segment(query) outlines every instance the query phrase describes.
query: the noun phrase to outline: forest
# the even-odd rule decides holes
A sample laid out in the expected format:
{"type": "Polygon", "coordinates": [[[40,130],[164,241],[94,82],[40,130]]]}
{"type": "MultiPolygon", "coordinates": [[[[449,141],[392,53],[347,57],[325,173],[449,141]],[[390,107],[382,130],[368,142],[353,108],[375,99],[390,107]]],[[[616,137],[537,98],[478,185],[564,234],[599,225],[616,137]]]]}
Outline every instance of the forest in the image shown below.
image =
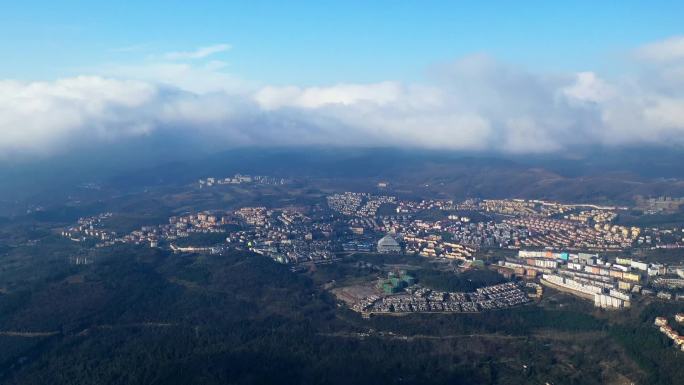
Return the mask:
{"type": "MultiPolygon", "coordinates": [[[[57,257],[52,269],[30,279],[14,281],[10,289],[0,295],[0,380],[3,384],[162,383],[237,383],[241,384],[292,383],[474,383],[510,384],[551,382],[559,384],[599,384],[614,378],[613,368],[620,367],[619,373],[643,382],[665,384],[681,375],[680,355],[648,325],[650,313],[636,323],[613,325],[612,321],[570,307],[534,306],[476,314],[446,315],[417,314],[404,317],[374,317],[367,320],[341,306],[306,273],[293,273],[285,266],[247,252],[232,252],[222,255],[179,254],[144,247],[124,246],[98,250],[90,264],[74,266],[57,257]]],[[[486,281],[495,278],[479,273],[462,281],[446,280],[444,285],[456,285],[478,277],[486,281]]],[[[439,283],[445,277],[424,275],[422,279],[439,283]]]]}

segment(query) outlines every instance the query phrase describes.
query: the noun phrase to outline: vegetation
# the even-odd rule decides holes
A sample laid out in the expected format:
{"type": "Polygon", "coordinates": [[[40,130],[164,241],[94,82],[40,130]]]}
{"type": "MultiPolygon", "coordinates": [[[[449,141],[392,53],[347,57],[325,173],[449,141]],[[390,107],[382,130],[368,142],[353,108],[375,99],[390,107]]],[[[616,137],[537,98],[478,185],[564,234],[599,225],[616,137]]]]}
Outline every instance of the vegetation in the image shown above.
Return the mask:
{"type": "MultiPolygon", "coordinates": [[[[374,317],[368,320],[337,304],[308,274],[296,274],[266,258],[242,252],[219,255],[174,254],[151,248],[124,246],[96,251],[92,264],[75,266],[63,259],[50,271],[39,271],[40,279],[28,270],[16,269],[11,291],[0,296],[0,331],[51,332],[55,334],[26,337],[0,335],[0,382],[4,384],[161,383],[167,384],[216,383],[264,384],[269,383],[376,383],[380,377],[386,383],[481,383],[510,384],[551,382],[559,384],[599,384],[610,378],[610,372],[602,369],[622,362],[617,354],[605,356],[605,350],[618,349],[626,335],[603,320],[573,309],[553,309],[533,305],[520,308],[474,314],[418,314],[401,317],[374,317]],[[569,333],[562,343],[549,344],[548,337],[569,333]],[[589,343],[582,336],[588,333],[597,337],[599,342],[589,343]],[[359,337],[358,332],[374,331],[369,337],[359,337]]],[[[420,279],[466,289],[500,280],[483,269],[464,274],[460,280],[448,280],[419,257],[382,255],[377,263],[415,262],[420,279]]],[[[376,271],[359,265],[354,256],[344,263],[320,266],[315,274],[372,275],[376,271]]],[[[643,380],[639,371],[628,372],[632,380],[643,380]]],[[[660,355],[677,353],[661,345],[660,355]]],[[[667,375],[660,374],[657,380],[667,384],[667,375]]],[[[664,368],[656,361],[654,368],[664,368]]]]}
{"type": "Polygon", "coordinates": [[[422,285],[427,287],[442,291],[459,292],[470,292],[474,291],[478,288],[505,282],[504,278],[494,271],[483,269],[473,269],[460,274],[455,274],[451,271],[447,271],[432,269],[427,269],[419,272],[417,277],[422,285]]]}
{"type": "Polygon", "coordinates": [[[663,214],[641,215],[637,213],[633,213],[621,214],[617,219],[616,223],[620,225],[628,226],[651,227],[659,226],[660,227],[674,226],[681,227],[682,223],[684,223],[684,209],[682,209],[675,213],[667,214],[663,214]]]}

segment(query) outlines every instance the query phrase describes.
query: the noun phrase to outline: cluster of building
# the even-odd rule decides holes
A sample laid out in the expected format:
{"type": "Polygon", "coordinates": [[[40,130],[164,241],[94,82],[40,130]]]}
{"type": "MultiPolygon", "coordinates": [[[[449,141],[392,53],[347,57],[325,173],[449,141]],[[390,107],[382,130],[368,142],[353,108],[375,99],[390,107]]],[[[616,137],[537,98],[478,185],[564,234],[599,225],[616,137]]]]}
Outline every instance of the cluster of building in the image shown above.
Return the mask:
{"type": "MultiPolygon", "coordinates": [[[[479,288],[474,292],[467,293],[459,292],[447,292],[435,291],[416,285],[403,287],[403,293],[396,294],[399,290],[395,291],[393,284],[383,280],[382,285],[385,295],[376,295],[365,298],[353,305],[352,309],[366,314],[381,313],[445,312],[478,312],[484,310],[502,309],[527,303],[530,299],[517,284],[511,282],[479,288]]],[[[406,281],[403,281],[401,277],[393,276],[389,280],[396,279],[398,288],[404,286],[406,281]]]]}
{"type": "Polygon", "coordinates": [[[682,269],[677,269],[678,277],[667,277],[669,278],[662,277],[658,277],[651,280],[653,286],[657,288],[676,289],[684,289],[684,280],[681,276],[682,269]]]}
{"type": "MultiPolygon", "coordinates": [[[[119,235],[105,228],[111,213],[82,218],[74,225],[63,230],[61,235],[75,241],[93,241],[99,247],[122,243],[167,247],[175,251],[219,253],[229,249],[246,250],[269,257],[280,263],[297,264],[305,262],[324,263],[334,262],[339,252],[411,253],[429,258],[475,262],[478,250],[483,248],[518,249],[517,256],[504,258],[496,268],[504,275],[524,278],[523,286],[511,283],[483,288],[471,293],[449,293],[430,290],[415,284],[415,278],[405,272],[393,273],[378,284],[381,294],[365,297],[352,305],[355,310],[365,313],[441,312],[472,312],[520,305],[541,294],[542,285],[567,292],[593,302],[596,307],[611,309],[628,308],[636,295],[651,295],[664,300],[684,299],[684,267],[650,263],[620,256],[609,259],[597,253],[607,251],[619,251],[637,246],[659,247],[665,244],[684,244],[682,229],[637,228],[614,225],[617,208],[588,205],[569,205],[545,201],[469,199],[460,203],[447,200],[403,200],[393,196],[346,192],[328,196],[324,206],[274,208],[244,207],[231,211],[206,211],[170,217],[167,224],[144,226],[126,235],[119,235]],[[189,245],[179,241],[193,234],[220,234],[192,239],[217,239],[216,244],[189,245]],[[472,222],[471,215],[462,211],[485,213],[490,219],[472,222]],[[395,209],[391,216],[378,214],[382,205],[392,205],[395,209]],[[535,295],[527,294],[522,290],[534,288],[535,295]]],[[[201,188],[222,184],[256,183],[283,184],[285,180],[239,175],[222,179],[208,178],[200,181],[201,188]]]]}
{"type": "Polygon", "coordinates": [[[357,215],[358,210],[365,198],[369,197],[371,194],[364,193],[344,192],[346,193],[336,194],[327,197],[327,203],[329,208],[334,211],[349,216],[353,216],[357,215]]]}
{"type": "Polygon", "coordinates": [[[663,290],[656,291],[652,289],[671,280],[684,285],[684,280],[677,278],[667,278],[667,276],[684,272],[681,268],[645,262],[623,257],[617,257],[611,262],[597,254],[558,252],[547,250],[538,251],[528,250],[519,250],[517,257],[510,257],[499,262],[500,267],[508,271],[508,275],[515,275],[529,279],[539,279],[542,284],[594,301],[597,307],[618,309],[630,306],[632,297],[637,294],[648,295],[654,294],[663,299],[672,299],[672,294],[663,290]]]}
{"type": "Polygon", "coordinates": [[[550,274],[543,274],[541,282],[546,285],[562,291],[570,292],[581,297],[593,300],[596,307],[611,309],[618,309],[630,307],[631,303],[631,298],[629,293],[614,289],[602,282],[592,282],[588,280],[575,279],[565,276],[550,274]]]}
{"type": "Polygon", "coordinates": [[[286,183],[286,179],[267,176],[255,176],[236,174],[232,177],[219,178],[211,177],[199,180],[199,188],[210,187],[217,185],[225,185],[248,184],[252,183],[257,184],[282,185],[286,183]]]}
{"type": "MultiPolygon", "coordinates": [[[[617,251],[633,246],[643,237],[668,240],[681,234],[675,231],[670,234],[625,227],[612,224],[617,208],[588,205],[570,205],[544,201],[511,199],[497,200],[469,199],[457,204],[449,200],[403,200],[394,196],[352,192],[345,192],[327,196],[327,208],[322,205],[293,208],[244,207],[233,211],[209,211],[171,217],[167,224],[143,227],[123,236],[107,231],[102,222],[112,214],[85,218],[63,231],[63,236],[79,241],[95,238],[98,246],[107,246],[119,242],[171,248],[177,251],[193,250],[214,252],[229,248],[251,250],[283,263],[320,262],[332,261],[339,251],[394,253],[405,252],[436,259],[474,261],[479,248],[549,248],[558,250],[617,251]],[[226,234],[217,245],[202,244],[179,247],[177,240],[188,237],[195,233],[213,233],[226,234]],[[459,210],[497,214],[484,221],[472,221],[470,215],[459,210]],[[378,215],[379,208],[385,204],[395,206],[393,215],[378,215]],[[432,211],[424,216],[422,211],[432,211]]],[[[657,295],[661,298],[677,296],[677,290],[684,287],[684,278],[667,276],[674,271],[663,266],[618,258],[611,263],[595,254],[542,252],[521,250],[516,258],[509,258],[501,262],[504,273],[532,278],[541,278],[544,282],[591,297],[598,306],[612,308],[629,306],[629,296],[636,293],[657,295]]],[[[237,175],[231,178],[203,180],[202,186],[229,183],[272,183],[270,178],[237,175]]]]}
{"type": "Polygon", "coordinates": [[[139,245],[146,244],[152,247],[158,247],[160,242],[171,243],[180,238],[184,238],[196,233],[225,233],[224,225],[235,223],[233,218],[229,213],[211,212],[202,212],[195,214],[190,214],[170,217],[167,224],[151,226],[144,226],[125,235],[119,235],[114,232],[103,229],[103,220],[112,217],[111,212],[92,217],[79,218],[76,226],[71,226],[62,231],[61,235],[76,241],[86,241],[90,239],[97,241],[96,247],[104,247],[113,245],[117,243],[126,243],[139,245]]]}
{"type": "Polygon", "coordinates": [[[152,247],[158,247],[160,242],[164,242],[172,245],[175,240],[188,237],[193,234],[227,233],[224,226],[235,222],[228,213],[220,212],[202,212],[194,214],[188,214],[180,216],[174,216],[170,217],[167,224],[155,226],[144,226],[123,237],[123,241],[127,243],[142,244],[148,243],[152,247]]]}
{"type": "Polygon", "coordinates": [[[522,217],[503,220],[504,223],[517,228],[527,230],[528,236],[520,241],[519,247],[543,247],[592,250],[598,251],[621,250],[631,247],[640,234],[640,229],[636,227],[631,228],[603,223],[597,223],[591,226],[584,222],[579,221],[532,217],[522,217]]]}
{"type": "Polygon", "coordinates": [[[451,215],[448,219],[432,221],[416,219],[408,215],[381,218],[382,222],[379,226],[379,230],[395,234],[399,234],[407,253],[414,253],[422,256],[449,259],[467,259],[474,255],[477,249],[484,247],[505,248],[510,247],[519,242],[519,239],[526,236],[525,232],[503,223],[487,222],[471,222],[469,217],[463,216],[451,215]]]}
{"type": "Polygon", "coordinates": [[[384,204],[396,204],[397,198],[393,196],[381,195],[375,195],[364,193],[345,192],[340,194],[334,194],[327,197],[328,207],[332,210],[341,214],[348,216],[367,218],[375,218],[380,207],[384,204]]]}
{"type": "MultiPolygon", "coordinates": [[[[144,226],[119,239],[121,241],[125,243],[140,244],[148,244],[152,247],[158,247],[161,242],[168,243],[170,247],[173,246],[173,242],[181,238],[185,238],[195,234],[226,233],[224,226],[233,223],[231,216],[227,213],[219,212],[201,212],[194,214],[188,214],[180,216],[174,216],[170,217],[167,224],[152,226],[144,226]]],[[[201,251],[204,249],[197,249],[194,251],[201,251]]],[[[178,251],[183,251],[177,248],[178,251]]]]}
{"type": "Polygon", "coordinates": [[[369,195],[366,199],[364,204],[361,206],[356,215],[368,218],[372,218],[376,216],[381,205],[386,204],[394,204],[396,201],[396,197],[383,195],[377,196],[369,195]]]}
{"type": "MultiPolygon", "coordinates": [[[[660,329],[658,330],[672,340],[674,347],[683,351],[684,351],[684,336],[680,335],[678,331],[668,324],[667,318],[663,317],[655,317],[654,325],[660,329]]],[[[680,324],[684,324],[684,314],[679,313],[675,315],[675,321],[680,324]]]]}
{"type": "Polygon", "coordinates": [[[530,216],[553,217],[563,216],[580,218],[587,217],[587,221],[594,218],[599,219],[612,216],[609,212],[617,210],[623,210],[627,207],[603,206],[592,204],[570,204],[540,200],[512,199],[504,199],[496,200],[486,199],[482,200],[474,199],[470,199],[465,201],[468,205],[459,205],[459,207],[467,207],[471,209],[477,208],[481,211],[496,213],[508,216],[530,216]],[[579,213],[574,213],[579,210],[579,213]]]}
{"type": "Polygon", "coordinates": [[[473,257],[476,250],[472,247],[458,243],[443,240],[440,235],[432,234],[420,235],[408,234],[403,237],[406,244],[406,252],[415,253],[424,257],[466,260],[473,257]]]}
{"type": "Polygon", "coordinates": [[[332,230],[330,223],[322,223],[314,221],[297,209],[288,209],[270,210],[263,207],[247,207],[239,209],[235,212],[242,226],[242,230],[230,232],[227,241],[230,246],[239,249],[247,249],[259,254],[267,256],[281,263],[290,263],[294,264],[311,261],[316,262],[333,260],[334,256],[331,238],[332,230]]]}
{"type": "Polygon", "coordinates": [[[564,216],[564,218],[569,220],[576,221],[589,224],[590,223],[598,224],[607,222],[611,222],[617,217],[617,213],[612,211],[593,209],[591,210],[583,210],[577,213],[572,213],[564,216]]]}
{"type": "Polygon", "coordinates": [[[651,227],[649,228],[644,228],[642,234],[637,238],[636,242],[637,246],[645,247],[649,247],[653,249],[675,249],[684,248],[684,228],[680,227],[673,227],[665,228],[651,227]]]}
{"type": "Polygon", "coordinates": [[[94,216],[79,218],[76,225],[68,227],[61,232],[61,236],[68,238],[76,242],[84,242],[89,239],[93,239],[100,243],[110,242],[116,238],[116,233],[107,230],[103,228],[103,221],[111,217],[112,213],[107,212],[94,216]]]}
{"type": "Polygon", "coordinates": [[[452,258],[450,246],[439,247],[442,240],[474,249],[487,248],[549,247],[577,250],[610,251],[623,250],[632,246],[641,234],[641,229],[610,224],[616,217],[615,208],[592,205],[571,205],[535,200],[506,199],[502,200],[484,200],[470,199],[458,204],[448,200],[405,201],[389,197],[387,202],[395,203],[398,215],[370,217],[368,213],[361,213],[362,202],[371,198],[369,194],[347,192],[328,197],[329,208],[352,217],[349,222],[350,229],[357,235],[373,232],[390,232],[401,235],[407,252],[433,257],[452,258]],[[463,209],[500,214],[510,218],[499,221],[471,222],[468,216],[449,215],[448,219],[428,220],[413,217],[420,211],[433,209],[444,210],[463,209]],[[562,214],[567,219],[558,219],[562,214]]]}
{"type": "Polygon", "coordinates": [[[278,262],[287,263],[296,263],[308,261],[322,261],[333,260],[332,224],[325,222],[314,222],[296,209],[284,209],[274,210],[263,207],[244,207],[232,212],[209,211],[170,217],[167,224],[144,226],[123,236],[101,229],[101,221],[112,215],[108,213],[97,216],[78,219],[78,224],[62,231],[62,235],[76,241],[97,240],[97,247],[110,246],[116,243],[124,243],[157,247],[166,247],[177,252],[198,252],[219,253],[227,249],[242,249],[269,256],[278,262]],[[214,244],[203,244],[178,246],[177,242],[194,234],[215,234],[224,235],[214,244]]]}
{"type": "Polygon", "coordinates": [[[490,212],[504,215],[517,216],[549,216],[557,214],[562,214],[566,209],[563,205],[536,200],[511,199],[493,200],[486,199],[481,201],[480,201],[478,206],[481,211],[490,212]]]}
{"type": "Polygon", "coordinates": [[[409,201],[405,200],[399,201],[395,210],[397,214],[409,214],[427,210],[451,210],[455,209],[454,201],[450,200],[430,199],[429,200],[413,201],[409,201]]]}
{"type": "Polygon", "coordinates": [[[450,235],[452,242],[456,242],[474,248],[506,248],[517,247],[522,239],[526,239],[528,233],[526,230],[512,226],[506,223],[490,221],[484,222],[471,222],[467,217],[465,221],[461,218],[460,220],[455,222],[442,224],[443,230],[450,235]]]}
{"type": "Polygon", "coordinates": [[[637,197],[636,201],[637,207],[642,210],[646,214],[668,214],[677,212],[684,203],[684,197],[674,198],[667,196],[662,196],[655,198],[649,198],[637,197]]]}
{"type": "Polygon", "coordinates": [[[246,224],[250,226],[261,227],[266,226],[269,219],[273,214],[273,210],[267,210],[266,207],[246,207],[235,210],[235,214],[246,224]]]}

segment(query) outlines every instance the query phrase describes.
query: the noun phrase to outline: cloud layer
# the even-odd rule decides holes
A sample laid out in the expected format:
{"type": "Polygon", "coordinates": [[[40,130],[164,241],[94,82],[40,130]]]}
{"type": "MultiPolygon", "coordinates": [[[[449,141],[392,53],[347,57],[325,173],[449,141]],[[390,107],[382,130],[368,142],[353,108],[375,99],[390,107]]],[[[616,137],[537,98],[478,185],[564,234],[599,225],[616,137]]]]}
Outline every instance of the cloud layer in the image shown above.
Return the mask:
{"type": "Polygon", "coordinates": [[[638,48],[633,52],[638,71],[615,79],[605,79],[593,72],[558,74],[540,74],[504,64],[484,55],[468,56],[436,70],[424,84],[408,84],[390,81],[368,84],[341,84],[317,87],[277,86],[250,86],[225,70],[225,63],[209,60],[210,55],[230,49],[225,44],[201,48],[195,51],[167,53],[164,59],[135,65],[103,67],[92,76],[82,76],[47,82],[0,81],[0,155],[56,153],[72,144],[106,143],[131,137],[175,130],[222,140],[227,145],[327,145],[374,146],[378,145],[521,153],[544,153],[587,145],[615,146],[648,144],[665,145],[684,145],[684,37],[675,37],[638,48]]]}

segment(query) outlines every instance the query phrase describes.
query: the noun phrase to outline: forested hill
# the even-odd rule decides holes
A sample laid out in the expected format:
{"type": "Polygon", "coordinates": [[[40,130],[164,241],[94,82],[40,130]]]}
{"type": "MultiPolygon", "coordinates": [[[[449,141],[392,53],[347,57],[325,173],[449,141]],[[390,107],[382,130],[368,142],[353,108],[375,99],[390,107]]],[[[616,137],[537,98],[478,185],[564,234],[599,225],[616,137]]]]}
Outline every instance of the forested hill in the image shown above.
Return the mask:
{"type": "MultiPolygon", "coordinates": [[[[118,247],[89,254],[95,262],[79,266],[51,262],[51,269],[16,269],[7,289],[0,296],[0,382],[4,384],[226,384],[299,384],[430,383],[538,383],[551,379],[555,383],[600,383],[603,371],[597,364],[554,350],[534,337],[535,331],[549,329],[586,335],[601,333],[603,323],[591,316],[562,310],[552,311],[533,306],[503,311],[468,315],[421,315],[365,319],[339,305],[306,274],[290,272],[287,267],[250,253],[208,256],[170,253],[148,248],[118,247]],[[580,371],[553,363],[569,358],[580,371]],[[523,365],[531,365],[529,370],[519,370],[523,365]]],[[[579,339],[566,345],[588,356],[599,355],[597,349],[615,349],[608,344],[588,345],[579,339]]]]}

